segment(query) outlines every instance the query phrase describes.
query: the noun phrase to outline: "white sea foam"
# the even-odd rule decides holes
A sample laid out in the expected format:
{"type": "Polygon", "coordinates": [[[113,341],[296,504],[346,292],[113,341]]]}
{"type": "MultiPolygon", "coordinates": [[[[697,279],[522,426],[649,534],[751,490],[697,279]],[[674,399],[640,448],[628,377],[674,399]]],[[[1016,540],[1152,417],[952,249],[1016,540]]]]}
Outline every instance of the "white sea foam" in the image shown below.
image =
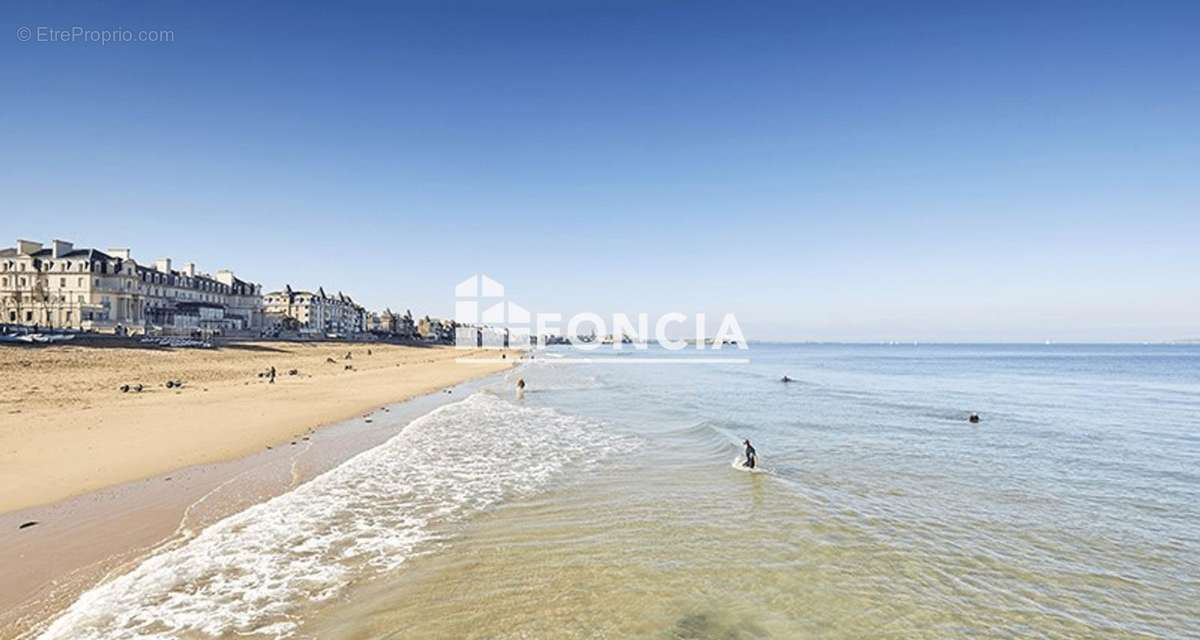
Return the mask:
{"type": "Polygon", "coordinates": [[[147,639],[199,635],[243,635],[278,638],[292,634],[303,608],[336,595],[356,576],[393,569],[430,544],[443,528],[501,501],[539,491],[567,467],[592,464],[611,453],[629,448],[631,442],[594,422],[550,410],[517,406],[483,392],[417,419],[396,437],[291,491],[217,523],[181,547],[150,557],[135,569],[82,595],[41,637],[47,639],[147,639]]]}

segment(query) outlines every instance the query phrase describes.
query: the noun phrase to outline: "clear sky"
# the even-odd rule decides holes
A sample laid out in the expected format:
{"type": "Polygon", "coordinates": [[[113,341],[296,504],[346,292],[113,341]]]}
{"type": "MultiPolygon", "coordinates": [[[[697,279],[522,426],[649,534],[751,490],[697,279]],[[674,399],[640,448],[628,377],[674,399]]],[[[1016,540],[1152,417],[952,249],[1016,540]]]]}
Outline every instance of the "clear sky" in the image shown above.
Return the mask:
{"type": "Polygon", "coordinates": [[[511,299],[539,311],[736,313],[750,339],[1147,340],[1200,337],[1200,2],[811,2],[773,3],[518,1],[412,3],[8,2],[0,13],[0,240],[61,238],[96,247],[129,247],[142,262],[165,256],[212,271],[225,266],[266,286],[342,290],[367,305],[449,316],[456,282],[479,271],[507,284],[511,299]],[[38,42],[37,27],[173,31],[171,43],[38,42]]]}

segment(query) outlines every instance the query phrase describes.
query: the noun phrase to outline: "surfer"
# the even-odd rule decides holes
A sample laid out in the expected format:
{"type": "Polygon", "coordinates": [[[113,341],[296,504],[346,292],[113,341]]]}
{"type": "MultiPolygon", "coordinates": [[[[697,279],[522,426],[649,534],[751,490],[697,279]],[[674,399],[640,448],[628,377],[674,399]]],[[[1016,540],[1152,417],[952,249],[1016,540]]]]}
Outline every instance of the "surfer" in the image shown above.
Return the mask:
{"type": "Polygon", "coordinates": [[[745,455],[746,459],[742,466],[744,466],[752,469],[756,467],[756,451],[748,439],[744,440],[745,450],[745,455]]]}
{"type": "Polygon", "coordinates": [[[523,378],[518,380],[516,387],[516,398],[520,400],[524,398],[526,384],[523,378]]]}
{"type": "Polygon", "coordinates": [[[793,379],[786,375],[785,375],[781,378],[781,382],[785,383],[789,383],[794,381],[793,379]]]}

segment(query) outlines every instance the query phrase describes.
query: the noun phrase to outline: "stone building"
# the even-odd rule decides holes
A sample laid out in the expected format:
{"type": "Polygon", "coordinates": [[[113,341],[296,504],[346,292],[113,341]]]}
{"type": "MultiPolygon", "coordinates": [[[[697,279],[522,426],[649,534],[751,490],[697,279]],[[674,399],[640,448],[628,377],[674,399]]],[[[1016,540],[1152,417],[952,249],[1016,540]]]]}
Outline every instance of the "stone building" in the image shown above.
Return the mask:
{"type": "Polygon", "coordinates": [[[174,270],[170,259],[157,260],[153,266],[139,265],[126,249],[97,250],[74,247],[70,242],[54,240],[48,248],[32,241],[18,240],[17,246],[0,250],[0,324],[117,333],[218,334],[258,332],[263,326],[261,285],[237,279],[231,271],[221,271],[215,276],[199,273],[190,262],[181,270],[174,270]]]}
{"type": "Polygon", "coordinates": [[[430,342],[437,342],[451,344],[455,342],[456,329],[457,325],[454,321],[441,319],[432,318],[426,316],[416,323],[416,335],[421,339],[430,342]]]}
{"type": "Polygon", "coordinates": [[[368,330],[374,333],[390,337],[410,339],[416,335],[416,326],[410,310],[403,315],[394,313],[389,308],[383,312],[377,313],[368,313],[368,330]]]}
{"type": "Polygon", "coordinates": [[[365,309],[340,292],[333,296],[327,295],[321,287],[315,292],[294,290],[287,284],[283,290],[270,292],[264,295],[264,312],[268,326],[276,330],[295,331],[312,337],[339,336],[351,336],[363,333],[367,330],[367,314],[365,309]]]}

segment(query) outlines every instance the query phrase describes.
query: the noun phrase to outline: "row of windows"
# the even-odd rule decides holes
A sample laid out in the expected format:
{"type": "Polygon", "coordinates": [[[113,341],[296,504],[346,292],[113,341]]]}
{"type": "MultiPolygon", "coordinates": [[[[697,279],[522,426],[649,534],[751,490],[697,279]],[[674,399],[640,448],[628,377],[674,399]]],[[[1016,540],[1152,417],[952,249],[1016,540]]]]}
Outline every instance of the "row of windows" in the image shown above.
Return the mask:
{"type": "Polygon", "coordinates": [[[147,270],[143,270],[140,277],[143,282],[151,282],[157,284],[168,284],[178,286],[183,286],[200,290],[213,292],[230,293],[230,287],[221,283],[214,282],[204,279],[169,275],[158,272],[147,270]]]}
{"type": "MultiPolygon", "coordinates": [[[[28,298],[24,299],[24,303],[33,305],[54,304],[66,304],[69,302],[70,294],[58,295],[46,296],[44,299],[40,298],[28,298]]],[[[4,299],[2,306],[22,306],[20,298],[4,299]]],[[[75,302],[79,304],[87,304],[86,296],[77,294],[75,302]]]]}
{"type": "MultiPolygon", "coordinates": [[[[316,297],[317,296],[309,297],[299,296],[294,299],[294,304],[300,305],[305,304],[309,304],[315,306],[320,306],[324,305],[333,306],[346,305],[350,308],[355,308],[342,301],[316,297]]],[[[263,299],[268,304],[286,304],[287,298],[282,296],[268,296],[263,299]]]]}
{"type": "MultiPolygon", "coordinates": [[[[22,276],[20,277],[14,277],[13,280],[14,285],[20,287],[26,286],[28,279],[22,276]]],[[[77,288],[83,288],[86,282],[85,278],[81,277],[76,279],[76,284],[77,288]]],[[[9,286],[9,277],[0,277],[0,287],[5,287],[9,286]]],[[[67,278],[63,277],[59,279],[59,288],[67,288],[67,278]]],[[[96,281],[96,286],[99,286],[99,278],[96,281]]]]}
{"type": "MultiPolygon", "coordinates": [[[[27,310],[22,315],[26,323],[34,323],[34,312],[27,310]]],[[[14,324],[18,322],[18,312],[14,310],[8,311],[8,321],[14,324]]],[[[65,323],[70,324],[73,320],[73,313],[70,309],[63,313],[65,323]]],[[[46,324],[52,324],[52,319],[51,312],[47,309],[42,316],[43,320],[46,324]]],[[[83,312],[83,319],[89,321],[93,319],[93,312],[83,312]]]]}
{"type": "MultiPolygon", "coordinates": [[[[228,285],[203,279],[169,275],[143,269],[140,278],[143,282],[151,282],[157,284],[167,284],[186,287],[209,292],[232,293],[234,288],[228,285]]],[[[98,262],[89,269],[90,262],[84,261],[74,263],[67,261],[59,262],[60,271],[70,271],[76,264],[80,273],[92,270],[107,274],[110,266],[108,262],[98,262]]],[[[0,262],[0,271],[26,271],[26,261],[9,261],[0,262]]],[[[33,265],[35,270],[48,272],[54,270],[55,261],[39,261],[35,259],[33,265]]],[[[120,275],[123,271],[121,262],[113,262],[111,265],[113,274],[120,275]]],[[[250,287],[239,286],[235,292],[240,295],[247,295],[251,294],[250,287]]],[[[132,267],[126,271],[134,271],[132,267]]]]}
{"type": "MultiPolygon", "coordinates": [[[[151,295],[162,296],[171,295],[176,298],[193,299],[212,302],[218,301],[217,295],[195,295],[190,292],[185,292],[173,291],[168,294],[164,289],[156,288],[147,288],[143,287],[142,291],[151,295]]],[[[18,287],[23,287],[27,286],[29,282],[25,276],[13,277],[13,284],[18,287]]],[[[9,287],[9,277],[4,276],[0,278],[0,287],[9,287]]],[[[66,277],[59,278],[59,288],[65,288],[68,286],[66,277]]],[[[85,278],[77,278],[76,285],[79,289],[85,286],[85,278]]],[[[124,287],[127,290],[131,288],[131,283],[125,280],[124,287]]],[[[100,279],[96,278],[95,283],[96,288],[100,286],[100,279]]]]}
{"type": "MultiPolygon", "coordinates": [[[[64,261],[59,264],[59,271],[64,272],[75,270],[79,272],[85,272],[90,270],[88,261],[82,261],[77,263],[73,263],[69,261],[64,261]]],[[[26,271],[26,261],[6,261],[0,264],[0,271],[26,271]]],[[[45,272],[54,271],[55,261],[41,261],[35,258],[32,264],[34,271],[40,270],[45,272]]],[[[114,269],[119,268],[115,266],[114,269]]]]}
{"type": "MultiPolygon", "coordinates": [[[[214,295],[194,294],[190,292],[171,291],[167,293],[164,289],[142,287],[142,291],[151,295],[163,297],[170,295],[176,298],[181,298],[189,300],[193,299],[210,302],[218,302],[218,296],[214,295]]],[[[30,283],[25,276],[13,277],[13,284],[17,287],[25,287],[30,283]]],[[[3,275],[0,279],[0,287],[7,288],[9,284],[9,277],[3,275]]],[[[59,278],[59,288],[64,289],[68,287],[67,277],[59,278]]],[[[77,278],[76,283],[77,288],[83,288],[85,284],[85,278],[77,278]]],[[[123,285],[126,290],[131,289],[131,283],[126,280],[123,285]]],[[[96,287],[100,288],[100,279],[96,278],[94,283],[96,287]]]]}

